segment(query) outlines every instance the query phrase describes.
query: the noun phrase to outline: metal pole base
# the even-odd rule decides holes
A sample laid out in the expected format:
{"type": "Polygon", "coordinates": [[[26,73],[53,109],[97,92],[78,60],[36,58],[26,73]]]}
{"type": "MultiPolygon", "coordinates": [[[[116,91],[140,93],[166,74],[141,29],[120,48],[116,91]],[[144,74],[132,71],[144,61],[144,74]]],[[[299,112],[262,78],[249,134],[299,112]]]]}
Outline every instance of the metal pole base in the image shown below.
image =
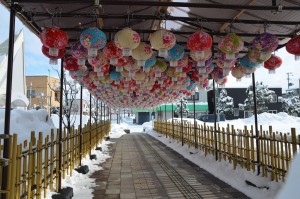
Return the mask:
{"type": "Polygon", "coordinates": [[[61,190],[58,194],[52,195],[52,199],[71,199],[73,196],[73,188],[69,187],[68,187],[61,189],[61,190]]]}
{"type": "Polygon", "coordinates": [[[89,171],[89,167],[86,165],[84,165],[80,167],[75,169],[78,173],[87,174],[89,171]]]}

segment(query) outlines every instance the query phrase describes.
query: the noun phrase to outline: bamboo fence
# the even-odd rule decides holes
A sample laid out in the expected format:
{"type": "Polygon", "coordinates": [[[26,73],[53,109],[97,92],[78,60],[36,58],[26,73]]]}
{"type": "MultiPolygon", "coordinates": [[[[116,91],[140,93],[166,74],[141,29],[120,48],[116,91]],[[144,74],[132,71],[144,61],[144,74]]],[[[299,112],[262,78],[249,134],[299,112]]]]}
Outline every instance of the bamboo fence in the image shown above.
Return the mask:
{"type": "Polygon", "coordinates": [[[291,128],[291,133],[285,133],[273,132],[272,126],[269,127],[269,131],[263,131],[261,125],[257,138],[252,125],[249,130],[246,125],[243,129],[237,129],[233,126],[228,124],[226,128],[220,128],[219,125],[215,131],[213,126],[194,124],[194,122],[182,121],[174,121],[156,120],[154,123],[154,130],[168,137],[175,139],[183,145],[185,144],[190,147],[192,146],[203,151],[205,155],[214,155],[218,161],[224,160],[233,165],[233,169],[236,169],[238,165],[246,170],[256,172],[261,169],[260,176],[269,177],[273,181],[284,181],[292,159],[299,150],[300,146],[300,135],[296,135],[296,131],[295,128],[291,128]],[[259,143],[258,148],[256,143],[259,143]]]}
{"type": "MultiPolygon", "coordinates": [[[[1,193],[6,193],[8,199],[37,198],[37,199],[46,198],[46,191],[49,187],[51,191],[57,191],[58,189],[59,172],[60,172],[63,180],[68,175],[72,176],[73,169],[79,167],[80,157],[84,157],[90,153],[108,134],[110,130],[110,121],[101,121],[97,124],[95,123],[90,125],[89,123],[83,127],[81,135],[79,130],[73,128],[69,133],[64,129],[62,136],[62,140],[59,140],[59,130],[55,131],[51,129],[51,134],[44,138],[42,132],[39,133],[38,138],[35,137],[35,132],[31,132],[31,138],[29,141],[25,140],[22,144],[18,144],[18,135],[14,134],[9,137],[9,156],[7,190],[2,190],[1,193]],[[61,170],[59,171],[59,163],[58,158],[61,154],[62,160],[61,170]],[[62,153],[59,155],[59,143],[61,143],[62,149],[62,153]],[[80,144],[80,135],[82,138],[82,144],[80,144]],[[81,148],[82,156],[80,156],[80,146],[81,148]]],[[[2,184],[2,168],[0,168],[0,184],[2,184]]],[[[2,154],[3,146],[3,141],[0,144],[0,154],[2,154]]]]}

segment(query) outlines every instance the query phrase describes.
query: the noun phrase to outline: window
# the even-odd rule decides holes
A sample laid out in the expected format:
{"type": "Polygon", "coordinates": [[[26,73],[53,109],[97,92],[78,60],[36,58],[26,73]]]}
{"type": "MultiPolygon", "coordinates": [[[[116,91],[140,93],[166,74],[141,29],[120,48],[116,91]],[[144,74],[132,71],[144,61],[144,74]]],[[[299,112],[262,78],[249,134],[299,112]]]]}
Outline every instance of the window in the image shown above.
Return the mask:
{"type": "Polygon", "coordinates": [[[268,110],[268,113],[277,114],[277,110],[268,110]]]}
{"type": "Polygon", "coordinates": [[[272,99],[271,99],[270,103],[277,103],[277,96],[274,92],[272,95],[272,99]]]}
{"type": "Polygon", "coordinates": [[[234,116],[238,117],[239,115],[239,108],[234,108],[234,116]]]}
{"type": "Polygon", "coordinates": [[[27,98],[31,98],[29,97],[35,98],[37,94],[38,93],[34,90],[31,90],[31,97],[30,94],[30,90],[27,90],[27,98]]]}

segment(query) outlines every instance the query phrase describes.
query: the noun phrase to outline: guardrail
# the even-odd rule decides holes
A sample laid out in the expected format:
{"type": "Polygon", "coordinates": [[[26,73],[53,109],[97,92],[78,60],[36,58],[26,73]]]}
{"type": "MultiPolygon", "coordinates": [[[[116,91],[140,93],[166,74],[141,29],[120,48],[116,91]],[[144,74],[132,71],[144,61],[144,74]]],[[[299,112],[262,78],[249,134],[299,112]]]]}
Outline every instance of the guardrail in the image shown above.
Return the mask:
{"type": "MultiPolygon", "coordinates": [[[[35,137],[35,132],[31,133],[30,141],[25,140],[22,144],[18,144],[18,135],[14,134],[8,138],[9,140],[8,181],[7,180],[8,190],[1,190],[1,193],[5,193],[7,194],[6,198],[12,199],[29,198],[36,198],[38,199],[46,197],[46,190],[48,187],[52,191],[58,191],[58,177],[60,171],[63,180],[68,175],[72,175],[73,168],[79,167],[80,157],[84,157],[90,153],[103,139],[110,131],[110,121],[101,121],[90,125],[89,123],[83,127],[81,135],[78,130],[73,129],[69,133],[64,129],[62,137],[62,140],[59,140],[59,129],[55,133],[53,129],[50,134],[44,138],[42,132],[39,133],[38,138],[35,137]],[[62,155],[62,161],[61,170],[58,170],[59,166],[58,156],[62,155]],[[62,148],[62,154],[59,154],[59,146],[60,141],[62,148]],[[80,135],[82,138],[82,142],[80,145],[80,135]]],[[[2,183],[2,164],[0,167],[0,186],[2,183]]],[[[3,148],[3,143],[0,143],[0,154],[2,154],[3,148]]]]}
{"type": "Polygon", "coordinates": [[[291,128],[291,134],[286,133],[273,132],[272,126],[269,127],[269,131],[263,131],[261,125],[258,134],[258,138],[256,138],[252,125],[249,130],[246,125],[243,129],[237,129],[233,126],[228,124],[226,128],[221,128],[218,126],[216,130],[211,126],[198,124],[194,125],[194,122],[183,121],[182,123],[179,121],[174,121],[156,120],[154,123],[154,130],[166,136],[180,141],[182,145],[186,144],[190,147],[192,146],[204,152],[205,156],[209,154],[215,156],[218,161],[225,160],[232,164],[234,169],[236,169],[237,165],[250,171],[251,170],[255,172],[261,169],[261,176],[268,177],[270,176],[272,181],[284,180],[290,165],[290,162],[297,152],[299,152],[300,144],[300,135],[296,135],[296,131],[295,128],[291,128]],[[259,150],[256,151],[257,147],[256,143],[259,143],[259,150]]]}

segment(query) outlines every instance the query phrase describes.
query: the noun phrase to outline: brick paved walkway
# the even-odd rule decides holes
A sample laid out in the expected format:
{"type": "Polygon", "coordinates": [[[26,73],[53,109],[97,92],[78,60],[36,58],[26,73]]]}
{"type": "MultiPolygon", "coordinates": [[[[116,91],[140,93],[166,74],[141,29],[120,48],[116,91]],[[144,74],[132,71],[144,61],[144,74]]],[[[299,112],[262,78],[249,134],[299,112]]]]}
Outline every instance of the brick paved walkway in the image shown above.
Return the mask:
{"type": "Polygon", "coordinates": [[[225,183],[219,180],[204,170],[185,159],[180,155],[150,136],[146,134],[127,134],[118,139],[111,139],[115,143],[111,145],[111,154],[112,158],[103,163],[104,170],[98,171],[91,176],[96,179],[97,187],[94,188],[94,199],[167,199],[176,199],[193,198],[197,199],[234,198],[238,198],[243,199],[248,197],[225,183]]]}

